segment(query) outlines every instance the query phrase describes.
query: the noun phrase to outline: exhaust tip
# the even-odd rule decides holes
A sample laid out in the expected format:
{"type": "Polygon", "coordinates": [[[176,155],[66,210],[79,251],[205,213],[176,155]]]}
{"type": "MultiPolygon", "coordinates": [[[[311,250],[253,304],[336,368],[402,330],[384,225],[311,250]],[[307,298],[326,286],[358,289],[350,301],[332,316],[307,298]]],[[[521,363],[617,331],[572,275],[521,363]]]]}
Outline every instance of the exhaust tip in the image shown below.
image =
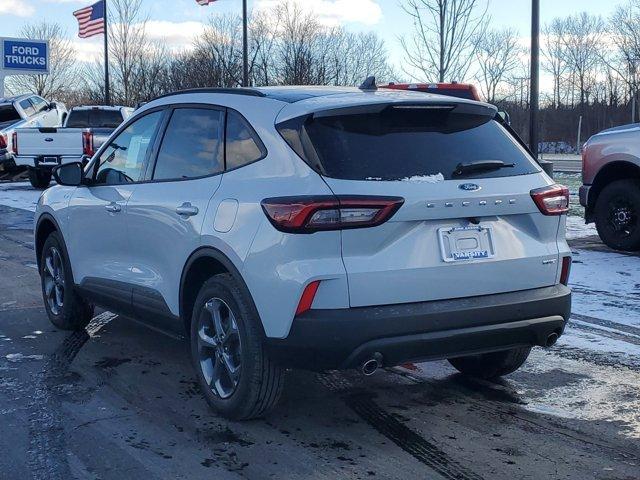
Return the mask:
{"type": "Polygon", "coordinates": [[[548,335],[545,343],[545,347],[549,348],[556,344],[557,341],[559,337],[558,333],[554,332],[548,335]]]}
{"type": "Polygon", "coordinates": [[[375,353],[373,357],[363,362],[361,369],[362,374],[366,376],[370,376],[374,374],[382,365],[382,355],[379,353],[375,353]]]}

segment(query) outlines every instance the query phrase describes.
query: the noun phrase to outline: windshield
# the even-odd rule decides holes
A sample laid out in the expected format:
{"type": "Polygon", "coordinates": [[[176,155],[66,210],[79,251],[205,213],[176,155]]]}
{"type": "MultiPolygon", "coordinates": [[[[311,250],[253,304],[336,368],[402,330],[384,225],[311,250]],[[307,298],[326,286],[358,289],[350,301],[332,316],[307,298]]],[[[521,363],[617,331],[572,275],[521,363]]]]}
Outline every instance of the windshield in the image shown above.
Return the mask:
{"type": "Polygon", "coordinates": [[[540,170],[523,148],[496,121],[467,114],[457,114],[451,110],[409,109],[388,108],[378,113],[338,115],[316,118],[312,115],[297,118],[280,123],[276,127],[287,142],[310,166],[323,175],[334,178],[357,180],[400,180],[420,176],[442,175],[446,179],[452,179],[459,165],[477,162],[500,161],[509,164],[509,168],[497,169],[479,169],[465,173],[465,178],[501,177],[534,173],[540,170]]]}
{"type": "Polygon", "coordinates": [[[66,126],[72,128],[116,128],[123,120],[122,113],[118,110],[84,109],[80,110],[72,110],[69,115],[68,121],[66,126]]]}
{"type": "Polygon", "coordinates": [[[12,104],[6,104],[4,105],[0,105],[0,123],[2,123],[21,120],[19,113],[15,109],[12,104]]]}

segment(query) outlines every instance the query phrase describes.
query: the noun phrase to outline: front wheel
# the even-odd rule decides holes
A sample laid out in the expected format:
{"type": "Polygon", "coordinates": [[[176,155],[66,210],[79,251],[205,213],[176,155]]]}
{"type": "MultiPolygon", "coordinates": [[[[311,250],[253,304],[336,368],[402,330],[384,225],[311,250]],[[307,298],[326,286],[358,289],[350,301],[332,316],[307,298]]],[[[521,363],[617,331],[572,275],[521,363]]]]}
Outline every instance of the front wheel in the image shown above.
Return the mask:
{"type": "Polygon", "coordinates": [[[61,238],[57,232],[52,232],[46,240],[43,247],[40,262],[41,285],[45,309],[52,324],[61,329],[68,330],[80,330],[86,327],[93,315],[93,306],[82,299],[74,290],[70,264],[64,252],[61,238]]]}
{"type": "Polygon", "coordinates": [[[527,359],[531,351],[531,347],[525,347],[508,350],[456,358],[448,359],[449,363],[460,372],[464,374],[485,379],[495,378],[512,373],[521,367],[527,359]]]}
{"type": "Polygon", "coordinates": [[[36,189],[44,189],[48,187],[51,181],[51,172],[44,170],[40,170],[33,168],[29,168],[28,174],[29,180],[32,186],[36,189]]]}
{"type": "Polygon", "coordinates": [[[259,417],[276,404],[283,388],[284,371],[270,359],[264,344],[264,335],[260,326],[260,319],[251,300],[231,274],[221,274],[211,278],[202,286],[194,306],[190,332],[192,360],[200,386],[207,401],[216,411],[227,418],[241,420],[259,417]]]}
{"type": "Polygon", "coordinates": [[[626,179],[613,182],[603,188],[597,199],[595,207],[595,221],[599,236],[606,245],[613,249],[625,251],[631,251],[640,250],[640,181],[635,179],[626,179]]]}

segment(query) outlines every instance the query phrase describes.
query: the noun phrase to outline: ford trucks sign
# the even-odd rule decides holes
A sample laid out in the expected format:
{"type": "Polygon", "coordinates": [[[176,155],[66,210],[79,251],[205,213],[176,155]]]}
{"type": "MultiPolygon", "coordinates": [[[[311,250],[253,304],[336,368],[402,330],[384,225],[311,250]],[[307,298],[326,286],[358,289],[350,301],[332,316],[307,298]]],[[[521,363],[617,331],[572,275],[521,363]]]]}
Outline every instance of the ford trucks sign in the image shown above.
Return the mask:
{"type": "Polygon", "coordinates": [[[2,69],[8,74],[46,74],[49,70],[49,46],[47,41],[9,38],[2,38],[2,69]]]}

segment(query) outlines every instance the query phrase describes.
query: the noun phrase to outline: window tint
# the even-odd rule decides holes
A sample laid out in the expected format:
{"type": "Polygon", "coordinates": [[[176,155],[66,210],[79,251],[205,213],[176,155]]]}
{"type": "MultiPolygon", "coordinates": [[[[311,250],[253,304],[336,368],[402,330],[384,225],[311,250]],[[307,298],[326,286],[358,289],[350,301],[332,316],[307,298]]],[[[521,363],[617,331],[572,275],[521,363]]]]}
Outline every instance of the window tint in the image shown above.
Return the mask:
{"type": "Polygon", "coordinates": [[[452,176],[458,164],[490,160],[501,160],[514,166],[497,170],[484,170],[466,174],[464,178],[482,178],[501,177],[533,173],[539,171],[527,154],[506,131],[495,121],[468,113],[458,114],[450,110],[390,107],[378,113],[351,114],[322,117],[306,116],[281,123],[277,127],[284,139],[309,165],[323,175],[335,178],[358,180],[399,180],[412,177],[442,174],[445,179],[460,178],[452,176]]]}
{"type": "Polygon", "coordinates": [[[158,155],[153,178],[158,179],[179,179],[200,177],[223,171],[223,157],[221,145],[223,117],[223,112],[219,110],[190,108],[181,108],[174,111],[167,127],[158,155]]]}
{"type": "Polygon", "coordinates": [[[70,128],[84,128],[88,127],[89,121],[89,111],[85,109],[82,110],[74,109],[69,113],[67,121],[66,126],[70,128]]]}
{"type": "Polygon", "coordinates": [[[21,118],[19,114],[12,104],[7,104],[5,105],[0,105],[0,124],[13,122],[15,121],[19,121],[21,118]]]}
{"type": "Polygon", "coordinates": [[[266,150],[264,146],[253,129],[249,125],[238,113],[229,110],[227,115],[226,138],[226,170],[234,169],[260,159],[266,155],[266,150]]]}
{"type": "Polygon", "coordinates": [[[37,112],[40,112],[46,109],[48,105],[46,101],[40,97],[36,96],[30,98],[37,112]]]}
{"type": "Polygon", "coordinates": [[[24,99],[26,100],[23,100],[19,103],[21,108],[24,110],[25,114],[29,117],[33,116],[35,113],[35,109],[29,99],[24,99]]]}
{"type": "Polygon", "coordinates": [[[135,121],[113,139],[101,154],[97,164],[95,183],[100,184],[118,184],[134,182],[140,180],[146,155],[150,148],[152,139],[163,112],[158,111],[147,115],[135,121]]]}

